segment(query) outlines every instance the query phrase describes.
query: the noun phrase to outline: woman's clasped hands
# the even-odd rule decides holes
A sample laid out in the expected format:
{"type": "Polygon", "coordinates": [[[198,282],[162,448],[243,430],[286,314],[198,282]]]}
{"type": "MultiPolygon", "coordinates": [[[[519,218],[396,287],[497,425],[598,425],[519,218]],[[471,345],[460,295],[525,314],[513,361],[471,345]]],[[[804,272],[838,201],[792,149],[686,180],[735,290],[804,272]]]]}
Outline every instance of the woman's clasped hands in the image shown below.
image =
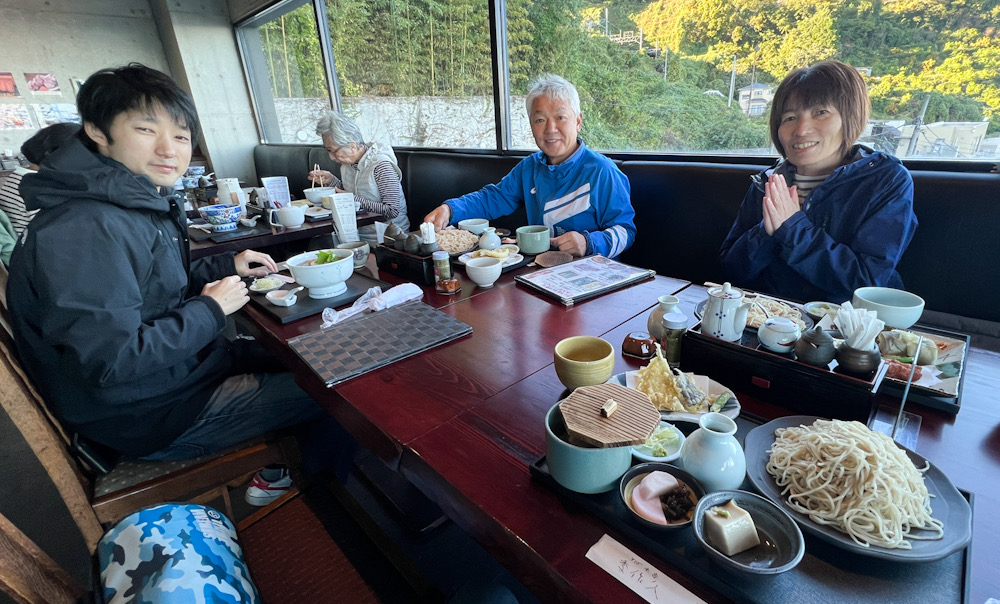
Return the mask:
{"type": "Polygon", "coordinates": [[[767,234],[771,235],[788,219],[801,209],[796,186],[788,187],[783,175],[772,173],[765,185],[765,193],[762,206],[764,227],[767,234]]]}

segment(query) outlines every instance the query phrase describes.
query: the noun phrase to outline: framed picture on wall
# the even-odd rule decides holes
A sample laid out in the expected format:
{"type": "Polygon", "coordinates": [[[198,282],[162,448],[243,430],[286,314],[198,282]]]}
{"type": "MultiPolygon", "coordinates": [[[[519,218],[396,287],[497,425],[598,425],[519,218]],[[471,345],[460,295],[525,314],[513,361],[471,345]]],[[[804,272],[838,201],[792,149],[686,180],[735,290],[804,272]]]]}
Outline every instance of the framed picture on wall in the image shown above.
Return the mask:
{"type": "Polygon", "coordinates": [[[0,97],[19,97],[20,95],[12,72],[0,72],[0,97]]]}
{"type": "Polygon", "coordinates": [[[61,95],[62,93],[58,82],[54,74],[50,72],[25,72],[24,76],[30,90],[37,95],[61,95]]]}

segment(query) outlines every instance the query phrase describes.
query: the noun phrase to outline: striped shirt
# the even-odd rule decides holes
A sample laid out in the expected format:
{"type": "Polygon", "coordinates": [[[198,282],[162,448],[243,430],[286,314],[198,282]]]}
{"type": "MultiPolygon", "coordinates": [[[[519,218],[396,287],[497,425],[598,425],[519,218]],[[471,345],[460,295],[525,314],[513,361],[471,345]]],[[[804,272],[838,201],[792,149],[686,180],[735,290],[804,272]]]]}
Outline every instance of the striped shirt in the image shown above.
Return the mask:
{"type": "Polygon", "coordinates": [[[811,191],[828,178],[832,173],[815,176],[807,176],[796,173],[794,184],[796,187],[800,205],[806,207],[806,201],[811,191]]]}
{"type": "MultiPolygon", "coordinates": [[[[360,205],[360,210],[376,213],[390,219],[397,217],[400,213],[401,201],[403,194],[400,180],[397,176],[391,163],[387,161],[377,163],[373,171],[376,188],[381,196],[381,200],[374,200],[355,193],[355,199],[360,205]]],[[[329,186],[343,188],[343,183],[336,175],[332,175],[334,180],[329,186]]]]}
{"type": "Polygon", "coordinates": [[[31,219],[37,213],[37,209],[29,213],[26,209],[25,204],[19,193],[19,186],[23,175],[35,173],[23,167],[17,167],[14,172],[4,179],[0,188],[0,208],[9,218],[17,236],[19,238],[31,219]]]}

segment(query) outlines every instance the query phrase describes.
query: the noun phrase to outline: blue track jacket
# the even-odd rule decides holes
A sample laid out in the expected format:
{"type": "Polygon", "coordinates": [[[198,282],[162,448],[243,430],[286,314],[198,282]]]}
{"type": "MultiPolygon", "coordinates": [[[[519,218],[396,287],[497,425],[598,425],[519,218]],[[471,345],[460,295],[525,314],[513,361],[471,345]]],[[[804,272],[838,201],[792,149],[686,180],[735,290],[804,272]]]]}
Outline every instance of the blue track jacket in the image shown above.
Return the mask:
{"type": "Polygon", "coordinates": [[[560,165],[548,165],[546,156],[540,151],[522,160],[497,184],[488,185],[480,190],[445,202],[451,207],[453,223],[469,218],[493,219],[511,214],[520,204],[525,204],[529,224],[549,226],[553,237],[575,230],[587,238],[587,254],[600,254],[609,258],[617,257],[631,245],[635,239],[634,212],[630,200],[630,186],[626,177],[610,159],[589,149],[578,138],[579,148],[560,165]]]}
{"type": "MultiPolygon", "coordinates": [[[[787,220],[769,237],[765,231],[762,212],[763,186],[753,185],[746,194],[735,222],[721,248],[720,259],[728,279],[738,285],[798,301],[820,300],[838,303],[851,299],[855,289],[865,286],[884,286],[902,289],[903,284],[896,268],[917,227],[917,219],[913,211],[913,184],[909,173],[897,158],[856,145],[852,163],[839,167],[810,194],[802,210],[787,220]]],[[[765,170],[759,176],[765,183],[771,170],[765,170]]]]}

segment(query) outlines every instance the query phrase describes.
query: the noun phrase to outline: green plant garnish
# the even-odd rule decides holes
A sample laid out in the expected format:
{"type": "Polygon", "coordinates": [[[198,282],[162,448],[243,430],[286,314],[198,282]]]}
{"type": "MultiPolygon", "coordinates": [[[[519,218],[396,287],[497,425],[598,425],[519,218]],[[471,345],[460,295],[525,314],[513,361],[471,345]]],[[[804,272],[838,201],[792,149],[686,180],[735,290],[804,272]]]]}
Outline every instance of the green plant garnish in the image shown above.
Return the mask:
{"type": "Polygon", "coordinates": [[[337,260],[337,256],[331,251],[322,250],[317,253],[316,260],[314,264],[324,264],[333,262],[337,260]]]}

